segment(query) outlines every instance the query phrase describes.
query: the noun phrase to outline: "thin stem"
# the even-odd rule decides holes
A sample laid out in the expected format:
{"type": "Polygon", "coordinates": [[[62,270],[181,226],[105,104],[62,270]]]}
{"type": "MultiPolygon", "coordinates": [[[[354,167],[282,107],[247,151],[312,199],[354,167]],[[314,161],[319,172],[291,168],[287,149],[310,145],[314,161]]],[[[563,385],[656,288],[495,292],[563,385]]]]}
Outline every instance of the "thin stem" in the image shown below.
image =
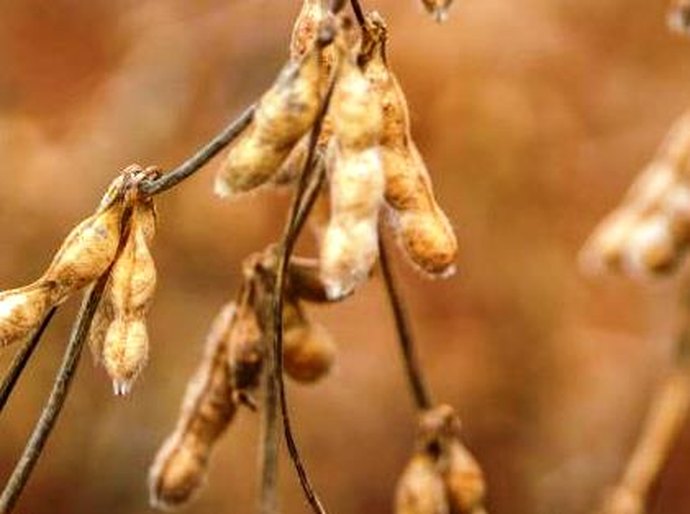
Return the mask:
{"type": "Polygon", "coordinates": [[[362,7],[359,0],[351,0],[350,3],[356,19],[359,25],[363,27],[365,25],[366,21],[363,8],[362,7]]]}
{"type": "Polygon", "coordinates": [[[325,510],[320,501],[312,485],[300,455],[299,449],[293,434],[283,377],[283,310],[287,267],[297,239],[319,192],[325,176],[325,165],[317,164],[316,150],[324,119],[330,105],[335,81],[332,79],[310,136],[309,147],[305,163],[290,210],[282,239],[277,249],[278,259],[275,282],[271,298],[270,333],[267,357],[268,378],[266,383],[264,432],[262,469],[261,510],[262,514],[273,514],[276,507],[278,441],[276,432],[270,432],[269,428],[277,428],[277,420],[272,420],[267,416],[277,416],[276,405],[279,402],[284,434],[289,453],[305,495],[314,512],[318,514],[325,514],[325,510]]]}
{"type": "Polygon", "coordinates": [[[256,105],[252,105],[243,112],[239,117],[234,120],[214,138],[194,155],[175,169],[155,180],[142,182],[140,188],[143,193],[150,196],[158,195],[174,187],[183,181],[188,178],[205,165],[242,133],[242,132],[252,121],[256,105]]]}
{"type": "Polygon", "coordinates": [[[417,357],[411,328],[402,297],[397,287],[395,278],[392,271],[388,254],[382,233],[379,237],[379,247],[381,266],[383,278],[391,309],[394,316],[395,324],[409,383],[417,406],[421,410],[428,410],[433,404],[431,394],[426,386],[422,371],[417,357]]]}
{"type": "Polygon", "coordinates": [[[28,442],[0,497],[0,514],[7,514],[12,511],[32,472],[53,429],[66,400],[94,316],[99,304],[109,277],[107,272],[96,283],[85,297],[75,323],[63,360],[47,402],[28,442]]]}
{"type": "Polygon", "coordinates": [[[2,412],[18,381],[52,319],[57,311],[57,307],[53,307],[47,314],[39,328],[17,353],[9,367],[9,370],[0,385],[0,412],[2,412]]]}

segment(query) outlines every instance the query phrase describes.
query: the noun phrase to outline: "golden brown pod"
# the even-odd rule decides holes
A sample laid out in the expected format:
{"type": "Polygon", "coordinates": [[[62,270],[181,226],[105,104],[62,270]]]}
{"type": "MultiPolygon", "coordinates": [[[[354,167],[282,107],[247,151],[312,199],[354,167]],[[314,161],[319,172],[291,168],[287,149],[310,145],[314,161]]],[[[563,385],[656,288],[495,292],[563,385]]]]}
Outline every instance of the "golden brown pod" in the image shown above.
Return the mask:
{"type": "Polygon", "coordinates": [[[395,514],[450,514],[450,511],[443,480],[437,468],[437,464],[433,457],[421,451],[415,455],[407,466],[398,483],[396,495],[395,514]]]}
{"type": "Polygon", "coordinates": [[[26,338],[40,326],[53,302],[55,284],[38,282],[29,286],[0,293],[0,347],[4,347],[20,341],[26,338]]]}
{"type": "Polygon", "coordinates": [[[115,395],[127,395],[130,391],[133,383],[143,369],[148,359],[149,341],[146,325],[146,316],[154,295],[157,279],[157,274],[154,261],[149,249],[149,244],[155,230],[155,216],[151,202],[138,202],[133,211],[127,241],[113,268],[109,290],[113,309],[113,320],[109,327],[103,342],[103,363],[113,382],[115,395]]]}
{"type": "Polygon", "coordinates": [[[320,251],[321,276],[329,299],[336,300],[348,295],[361,283],[367,279],[378,256],[378,218],[384,190],[384,180],[379,151],[375,147],[364,151],[352,152],[342,151],[338,145],[334,145],[334,158],[330,184],[331,198],[331,218],[323,238],[320,251]]]}
{"type": "Polygon", "coordinates": [[[105,273],[115,257],[119,244],[122,219],[124,209],[122,194],[123,179],[119,176],[109,188],[97,212],[74,228],[68,236],[45,273],[35,282],[28,286],[0,293],[0,346],[8,345],[24,339],[39,326],[50,308],[65,301],[68,296],[82,288],[105,273]]]}
{"type": "Polygon", "coordinates": [[[314,45],[321,25],[327,16],[328,11],[323,0],[304,0],[301,9],[295,22],[293,28],[290,46],[290,55],[292,60],[297,60],[307,53],[314,45]]]}
{"type": "Polygon", "coordinates": [[[112,303],[110,287],[112,283],[109,281],[104,292],[91,324],[87,341],[92,357],[94,365],[102,364],[104,342],[109,329],[115,317],[114,308],[112,303]]]}
{"type": "Polygon", "coordinates": [[[115,258],[120,243],[122,218],[124,210],[124,203],[120,200],[115,200],[108,206],[103,208],[77,226],[68,236],[49,267],[39,281],[50,282],[56,284],[54,303],[61,303],[70,295],[92,282],[105,273],[115,258]]]}
{"type": "Polygon", "coordinates": [[[455,233],[447,217],[436,201],[426,165],[411,137],[409,111],[406,99],[397,79],[388,66],[385,51],[388,36],[385,22],[378,12],[372,12],[367,15],[362,45],[361,61],[364,67],[364,72],[374,94],[382,105],[383,119],[381,143],[381,152],[386,181],[385,196],[387,205],[391,208],[390,217],[399,241],[412,262],[423,272],[436,276],[445,276],[453,272],[458,249],[455,233]]]}
{"type": "Polygon", "coordinates": [[[369,82],[355,61],[350,50],[340,43],[339,48],[341,56],[341,62],[337,81],[333,93],[330,110],[333,132],[341,148],[345,151],[362,151],[378,145],[381,141],[383,125],[382,107],[378,96],[371,94],[371,88],[369,82]]]}
{"type": "Polygon", "coordinates": [[[226,340],[235,312],[235,304],[227,304],[216,318],[208,335],[203,359],[187,388],[175,431],[165,442],[159,451],[150,470],[149,477],[150,501],[155,508],[172,509],[188,503],[203,484],[214,446],[235,416],[236,410],[231,387],[226,340]]]}
{"type": "Polygon", "coordinates": [[[325,377],[331,371],[335,358],[335,345],[332,338],[325,327],[308,319],[302,307],[296,299],[289,297],[285,299],[283,314],[283,346],[284,368],[286,373],[295,380],[302,383],[313,383],[325,377]]]}
{"type": "Polygon", "coordinates": [[[452,512],[459,514],[471,514],[483,508],[483,503],[486,492],[486,486],[482,471],[476,460],[466,448],[458,440],[454,440],[449,443],[447,450],[447,465],[444,471],[444,479],[452,512]]]}
{"type": "Polygon", "coordinates": [[[319,61],[320,49],[315,47],[297,62],[290,62],[283,70],[274,85],[261,99],[255,112],[253,121],[231,147],[224,163],[216,179],[215,190],[221,197],[248,192],[266,183],[274,176],[293,148],[312,126],[318,113],[321,103],[321,90],[323,75],[319,61]]]}
{"type": "Polygon", "coordinates": [[[325,303],[329,302],[325,285],[320,274],[319,262],[315,259],[292,257],[290,261],[287,274],[288,288],[290,295],[301,300],[313,303],[325,303]]]}

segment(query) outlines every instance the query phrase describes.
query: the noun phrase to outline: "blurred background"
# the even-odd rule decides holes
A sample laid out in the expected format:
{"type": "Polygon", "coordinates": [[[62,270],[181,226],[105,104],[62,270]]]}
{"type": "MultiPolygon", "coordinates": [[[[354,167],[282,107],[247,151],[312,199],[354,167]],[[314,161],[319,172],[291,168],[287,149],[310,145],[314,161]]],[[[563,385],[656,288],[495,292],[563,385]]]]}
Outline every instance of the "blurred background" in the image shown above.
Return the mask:
{"type": "MultiPolygon", "coordinates": [[[[395,259],[413,318],[423,364],[437,397],[454,405],[462,416],[467,443],[481,460],[489,480],[491,513],[591,513],[605,489],[616,481],[633,444],[655,385],[669,368],[682,285],[675,279],[637,284],[625,279],[582,277],[577,268],[577,248],[650,157],[671,123],[687,106],[690,77],[690,42],[667,33],[664,2],[641,0],[457,0],[448,24],[437,26],[414,0],[365,0],[387,16],[391,32],[390,57],[410,100],[416,138],[430,167],[440,201],[452,219],[462,242],[458,276],[446,281],[425,281],[401,259],[395,259]]],[[[172,167],[194,151],[266,89],[286,58],[291,25],[301,2],[281,0],[0,0],[0,290],[22,285],[38,276],[69,229],[93,209],[113,175],[132,162],[172,167]]],[[[289,199],[283,194],[263,192],[230,204],[211,195],[215,164],[158,201],[162,221],[155,251],[161,281],[149,324],[153,344],[150,364],[129,398],[113,398],[108,378],[85,355],[69,402],[16,512],[137,514],[149,512],[146,484],[147,466],[174,424],[185,385],[200,356],[205,332],[218,307],[236,291],[242,257],[277,239],[289,199]]],[[[331,513],[390,513],[395,482],[412,449],[414,416],[381,283],[376,278],[351,300],[336,307],[311,310],[340,341],[337,369],[328,380],[312,388],[289,386],[294,422],[308,467],[331,513]]],[[[63,350],[77,301],[63,307],[0,421],[0,473],[9,473],[41,408],[63,350]]],[[[205,491],[187,513],[254,513],[257,418],[245,412],[222,441],[205,491]]],[[[690,513],[690,427],[685,432],[655,494],[652,513],[690,513]]],[[[282,485],[286,513],[307,512],[293,472],[284,460],[282,485]]],[[[14,352],[1,353],[0,364],[6,365],[14,352]]]]}

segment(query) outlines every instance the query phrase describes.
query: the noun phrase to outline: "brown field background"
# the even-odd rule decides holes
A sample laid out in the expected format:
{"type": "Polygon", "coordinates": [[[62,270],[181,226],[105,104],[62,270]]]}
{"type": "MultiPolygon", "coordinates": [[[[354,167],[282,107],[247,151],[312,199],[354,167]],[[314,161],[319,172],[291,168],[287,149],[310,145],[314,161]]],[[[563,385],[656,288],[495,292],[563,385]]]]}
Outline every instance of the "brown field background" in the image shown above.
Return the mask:
{"type": "MultiPolygon", "coordinates": [[[[390,56],[411,103],[415,136],[429,164],[441,203],[451,216],[462,243],[458,275],[449,281],[426,281],[397,259],[426,371],[437,397],[458,407],[467,441],[484,465],[490,485],[489,511],[499,514],[571,514],[592,512],[604,489],[615,481],[632,445],[655,384],[668,369],[678,309],[678,280],[636,283],[621,278],[584,278],[577,269],[577,250],[598,219],[611,208],[688,102],[690,42],[666,32],[664,2],[643,0],[457,0],[449,23],[437,27],[413,0],[367,0],[387,15],[391,30],[390,56]]],[[[268,86],[284,59],[298,0],[0,0],[0,290],[21,285],[37,277],[68,230],[92,210],[113,174],[131,162],[174,167],[268,86]]],[[[175,421],[182,392],[199,356],[205,331],[218,306],[237,289],[241,258],[274,240],[282,227],[287,196],[265,192],[228,204],[211,195],[214,164],[183,186],[160,198],[161,229],[154,249],[160,273],[159,289],[150,320],[152,360],[129,399],[114,398],[103,370],[94,368],[86,354],[69,403],[16,512],[30,514],[135,514],[148,512],[146,468],[175,421]]],[[[289,387],[294,422],[307,464],[331,513],[390,513],[395,481],[410,452],[415,420],[382,287],[377,278],[345,305],[312,311],[337,337],[340,352],[335,373],[316,388],[289,387]]],[[[207,489],[186,512],[201,514],[254,512],[257,419],[245,413],[218,447],[207,489]]],[[[60,314],[0,420],[0,474],[8,475],[40,410],[65,344],[76,301],[69,303],[60,314]]],[[[690,514],[690,430],[686,430],[655,495],[651,513],[690,514]]],[[[282,481],[286,513],[308,512],[286,459],[282,481]]],[[[7,365],[13,352],[5,349],[0,364],[7,365]]]]}

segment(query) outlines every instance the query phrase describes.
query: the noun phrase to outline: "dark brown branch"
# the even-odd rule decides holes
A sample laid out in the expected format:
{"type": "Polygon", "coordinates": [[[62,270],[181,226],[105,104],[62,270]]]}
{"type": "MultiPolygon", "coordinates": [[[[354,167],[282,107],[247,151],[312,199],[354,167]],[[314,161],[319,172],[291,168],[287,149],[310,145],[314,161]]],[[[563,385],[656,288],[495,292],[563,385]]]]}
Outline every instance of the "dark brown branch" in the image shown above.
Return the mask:
{"type": "Polygon", "coordinates": [[[402,297],[398,290],[383,236],[380,232],[379,237],[379,248],[382,274],[391,309],[393,313],[398,337],[409,382],[417,407],[421,410],[428,410],[433,404],[431,395],[426,386],[422,371],[417,357],[411,328],[402,297]]]}
{"type": "Polygon", "coordinates": [[[108,279],[108,272],[102,276],[85,297],[76,321],[62,362],[48,400],[18,463],[12,473],[0,497],[0,514],[7,514],[12,511],[32,472],[53,429],[66,400],[92,321],[100,301],[108,279]]]}
{"type": "Polygon", "coordinates": [[[205,165],[228,146],[233,140],[237,138],[246,127],[252,122],[255,108],[253,104],[241,114],[238,118],[234,120],[220,133],[201,149],[193,156],[175,169],[171,171],[154,181],[145,181],[141,183],[140,188],[143,193],[150,196],[158,195],[174,187],[192,175],[205,165]]]}
{"type": "Polygon", "coordinates": [[[350,3],[356,19],[359,25],[362,27],[366,24],[366,20],[364,12],[359,0],[351,0],[350,3]]]}
{"type": "Polygon", "coordinates": [[[57,310],[56,306],[48,312],[41,325],[34,334],[17,353],[9,367],[8,371],[0,385],[0,412],[2,412],[28,362],[33,354],[57,310]]]}

